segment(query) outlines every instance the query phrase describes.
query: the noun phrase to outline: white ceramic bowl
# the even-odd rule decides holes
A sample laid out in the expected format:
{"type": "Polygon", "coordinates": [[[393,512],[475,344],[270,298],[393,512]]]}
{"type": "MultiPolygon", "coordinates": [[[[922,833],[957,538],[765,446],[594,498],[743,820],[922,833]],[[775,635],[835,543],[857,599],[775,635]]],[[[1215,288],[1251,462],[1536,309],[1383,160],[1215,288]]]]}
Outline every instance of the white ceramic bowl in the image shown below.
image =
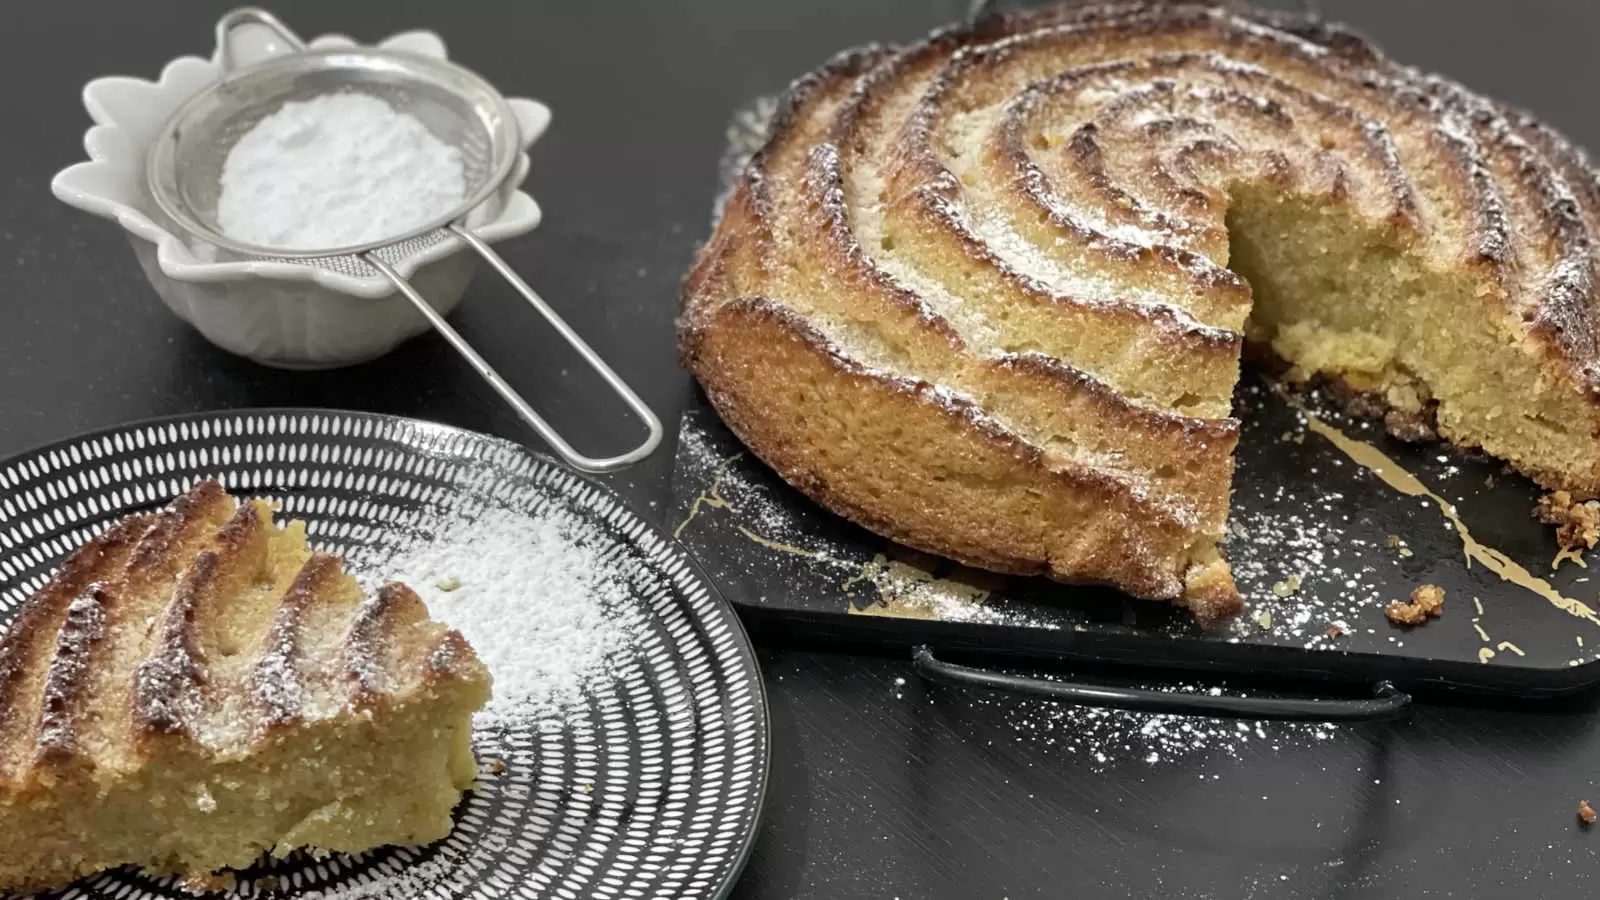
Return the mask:
{"type": "MultiPolygon", "coordinates": [[[[218,346],[268,365],[292,368],[326,368],[369,360],[428,328],[425,318],[381,276],[358,278],[300,264],[234,258],[179,231],[156,209],[145,184],[145,154],[169,116],[186,100],[217,80],[220,66],[213,58],[182,57],[167,63],[157,81],[118,76],[94,79],[83,90],[84,104],[94,122],[83,140],[89,159],[60,171],[52,181],[52,190],[62,202],[117,222],[126,232],[141,267],[165,304],[218,346]]],[[[449,314],[461,301],[478,257],[455,242],[443,242],[405,258],[396,268],[442,313],[449,314]]],[[[521,190],[499,195],[473,212],[466,224],[490,243],[530,232],[540,221],[539,206],[521,190]]],[[[532,99],[510,98],[524,149],[542,134],[551,118],[548,108],[532,99]]],[[[263,30],[251,26],[236,33],[234,47],[241,66],[285,50],[263,30]]],[[[443,41],[430,31],[395,34],[377,46],[447,59],[443,41]]],[[[323,35],[310,42],[313,47],[354,45],[347,37],[323,35]]],[[[530,165],[524,152],[510,177],[520,186],[530,165]]]]}

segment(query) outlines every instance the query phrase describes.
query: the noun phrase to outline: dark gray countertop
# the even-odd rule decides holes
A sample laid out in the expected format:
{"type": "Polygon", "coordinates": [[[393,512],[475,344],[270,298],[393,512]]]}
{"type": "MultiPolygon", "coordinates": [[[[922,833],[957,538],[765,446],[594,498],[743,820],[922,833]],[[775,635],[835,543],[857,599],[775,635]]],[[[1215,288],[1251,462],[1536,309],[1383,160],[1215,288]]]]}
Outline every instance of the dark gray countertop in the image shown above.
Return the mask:
{"type": "MultiPolygon", "coordinates": [[[[1174,724],[1056,710],[1030,702],[973,697],[920,684],[903,660],[771,647],[762,649],[773,709],[774,767],[765,827],[736,897],[849,898],[1084,896],[1247,897],[1547,896],[1576,889],[1600,870],[1600,836],[1574,827],[1577,799],[1600,800],[1592,760],[1600,756],[1600,732],[1590,699],[1559,708],[1424,706],[1405,724],[1340,728],[1200,726],[1187,735],[1174,724]]],[[[673,423],[691,388],[676,366],[671,327],[679,276],[708,228],[708,208],[728,112],[851,42],[911,37],[964,11],[964,1],[770,3],[694,0],[578,3],[280,2],[272,8],[304,34],[335,30],[370,40],[412,26],[438,30],[457,57],[508,92],[546,100],[556,113],[551,131],[536,149],[529,188],[545,208],[544,226],[503,253],[673,423]]],[[[170,56],[208,50],[219,3],[94,4],[69,0],[13,10],[0,34],[0,310],[0,455],[109,423],[186,411],[249,406],[341,406],[421,417],[531,442],[511,413],[434,337],[418,339],[383,360],[341,372],[295,373],[268,370],[216,351],[159,305],[116,227],[56,203],[47,189],[51,174],[82,156],[80,85],[100,73],[154,74],[170,56]]],[[[1533,110],[1589,146],[1600,147],[1592,96],[1600,77],[1600,5],[1570,2],[1328,1],[1323,10],[1366,29],[1397,56],[1533,110]]],[[[589,450],[616,448],[631,435],[608,403],[505,289],[483,278],[457,317],[461,330],[589,450]]],[[[665,516],[671,447],[613,482],[641,508],[665,516]]]]}

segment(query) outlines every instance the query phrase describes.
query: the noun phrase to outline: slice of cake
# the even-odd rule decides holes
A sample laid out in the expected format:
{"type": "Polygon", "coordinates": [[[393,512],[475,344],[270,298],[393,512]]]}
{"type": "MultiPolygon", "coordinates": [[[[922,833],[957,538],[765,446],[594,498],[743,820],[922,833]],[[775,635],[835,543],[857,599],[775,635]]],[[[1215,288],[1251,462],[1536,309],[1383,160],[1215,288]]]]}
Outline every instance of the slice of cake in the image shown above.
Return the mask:
{"type": "Polygon", "coordinates": [[[470,744],[470,716],[489,698],[489,675],[460,634],[432,621],[418,596],[394,582],[367,599],[336,557],[310,551],[301,521],[278,527],[265,501],[236,504],[216,482],[201,482],[164,512],[127,518],[74,553],[51,581],[19,609],[0,645],[0,894],[56,887],[102,869],[131,864],[153,873],[185,875],[197,888],[216,884],[221,871],[298,848],[354,853],[384,844],[428,844],[450,832],[452,808],[477,775],[470,744]]]}
{"type": "Polygon", "coordinates": [[[900,47],[848,52],[794,83],[685,283],[679,334],[682,359],[733,431],[787,481],[835,511],[896,541],[994,571],[1112,584],[1141,597],[1178,601],[1209,622],[1241,606],[1221,554],[1238,426],[1230,405],[1246,340],[1288,363],[1289,378],[1335,380],[1407,438],[1440,437],[1499,456],[1544,485],[1587,497],[1600,493],[1600,329],[1597,325],[1596,235],[1600,233],[1600,180],[1583,154],[1529,116],[1392,61],[1355,33],[1313,19],[1226,3],[1108,0],[995,16],[900,47]]]}

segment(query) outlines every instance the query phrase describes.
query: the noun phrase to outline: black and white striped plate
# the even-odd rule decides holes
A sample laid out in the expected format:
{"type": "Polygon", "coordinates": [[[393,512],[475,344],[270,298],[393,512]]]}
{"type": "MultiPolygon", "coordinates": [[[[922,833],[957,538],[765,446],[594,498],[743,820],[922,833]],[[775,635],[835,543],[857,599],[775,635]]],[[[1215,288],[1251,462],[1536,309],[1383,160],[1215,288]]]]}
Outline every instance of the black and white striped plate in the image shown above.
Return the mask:
{"type": "MultiPolygon", "coordinates": [[[[313,544],[348,557],[370,555],[399,534],[393,526],[492,485],[496,501],[534,511],[556,509],[591,526],[604,556],[629,568],[630,597],[644,621],[627,650],[589,690],[583,709],[562,719],[478,729],[474,741],[481,760],[501,760],[460,803],[452,836],[434,845],[314,859],[299,854],[239,872],[234,895],[336,898],[712,898],[725,896],[747,856],[757,824],[768,767],[767,715],[760,675],[749,643],[731,607],[713,591],[679,548],[598,485],[507,441],[434,424],[371,414],[308,410],[268,410],[203,414],[130,425],[61,442],[0,463],[0,627],[73,548],[121,516],[160,507],[201,477],[217,477],[235,495],[268,496],[281,502],[282,516],[305,519],[313,544]]],[[[82,882],[61,896],[126,900],[188,896],[177,882],[120,869],[82,882]]]]}

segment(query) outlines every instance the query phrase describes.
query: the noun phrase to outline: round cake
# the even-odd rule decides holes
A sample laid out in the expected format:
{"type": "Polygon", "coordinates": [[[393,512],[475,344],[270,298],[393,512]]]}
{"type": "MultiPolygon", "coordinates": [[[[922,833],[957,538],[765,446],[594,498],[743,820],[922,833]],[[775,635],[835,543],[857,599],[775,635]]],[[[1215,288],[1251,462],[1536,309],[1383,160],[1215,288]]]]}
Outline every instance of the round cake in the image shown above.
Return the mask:
{"type": "Polygon", "coordinates": [[[722,417],[754,453],[809,497],[890,539],[984,569],[1114,585],[1136,596],[1177,601],[1206,623],[1235,612],[1241,603],[1217,543],[1224,534],[1238,425],[1230,404],[1246,342],[1286,364],[1290,380],[1330,379],[1382,410],[1395,434],[1483,449],[1545,485],[1587,496],[1600,491],[1600,394],[1592,237],[1600,220],[1600,182],[1582,152],[1528,115],[1392,61],[1354,32],[1310,18],[1228,5],[1139,1],[1067,5],[988,18],[905,47],[866,47],[843,53],[792,85],[685,283],[679,333],[682,358],[722,417]]]}

